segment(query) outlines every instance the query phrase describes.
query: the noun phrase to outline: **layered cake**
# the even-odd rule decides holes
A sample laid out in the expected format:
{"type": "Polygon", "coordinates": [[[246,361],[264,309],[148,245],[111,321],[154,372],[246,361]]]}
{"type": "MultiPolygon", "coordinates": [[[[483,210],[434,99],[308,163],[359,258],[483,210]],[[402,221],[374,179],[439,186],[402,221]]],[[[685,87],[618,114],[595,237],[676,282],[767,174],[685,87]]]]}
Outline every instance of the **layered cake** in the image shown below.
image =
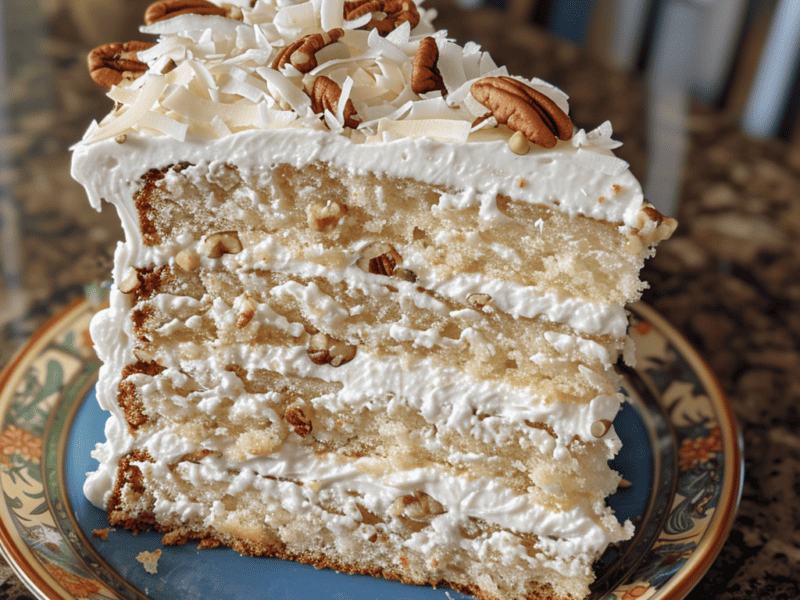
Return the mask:
{"type": "Polygon", "coordinates": [[[592,564],[608,545],[631,537],[633,525],[619,522],[605,502],[621,479],[607,464],[621,446],[612,423],[622,400],[614,364],[629,353],[625,305],[641,295],[640,269],[656,243],[670,235],[676,224],[644,202],[640,186],[618,157],[607,122],[589,132],[572,128],[566,95],[543,81],[512,77],[475,44],[458,45],[431,25],[435,12],[406,0],[221,3],[165,0],[148,8],[142,32],[152,39],[102,46],[88,60],[94,79],[107,87],[116,107],[74,149],[73,172],[98,210],[104,200],[116,206],[127,237],[116,249],[110,306],[95,317],[90,331],[103,364],[97,386],[98,401],[110,414],[84,491],[117,528],[158,530],[166,544],[226,545],[244,554],[272,556],[411,583],[445,585],[484,599],[584,598],[593,579],[592,564]]]}

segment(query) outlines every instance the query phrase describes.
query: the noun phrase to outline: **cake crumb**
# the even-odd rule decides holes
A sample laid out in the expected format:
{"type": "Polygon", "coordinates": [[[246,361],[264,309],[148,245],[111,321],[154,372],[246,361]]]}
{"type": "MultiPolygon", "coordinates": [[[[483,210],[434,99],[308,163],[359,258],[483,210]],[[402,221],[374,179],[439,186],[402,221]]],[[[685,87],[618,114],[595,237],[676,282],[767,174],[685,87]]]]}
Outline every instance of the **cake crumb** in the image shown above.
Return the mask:
{"type": "Polygon", "coordinates": [[[136,560],[141,563],[146,571],[151,574],[156,574],[157,570],[158,562],[162,553],[162,549],[158,549],[151,552],[144,551],[139,553],[136,557],[136,560]]]}
{"type": "Polygon", "coordinates": [[[92,535],[98,538],[103,541],[106,541],[111,528],[107,528],[101,529],[92,529],[92,535]]]}

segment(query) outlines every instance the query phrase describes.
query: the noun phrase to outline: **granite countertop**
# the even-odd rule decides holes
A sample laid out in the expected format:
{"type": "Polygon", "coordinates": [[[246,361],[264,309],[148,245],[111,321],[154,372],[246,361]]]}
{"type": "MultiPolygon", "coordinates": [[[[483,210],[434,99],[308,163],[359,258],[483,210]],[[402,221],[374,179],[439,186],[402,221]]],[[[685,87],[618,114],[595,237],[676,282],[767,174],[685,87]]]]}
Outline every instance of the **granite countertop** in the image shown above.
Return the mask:
{"type": "MultiPolygon", "coordinates": [[[[710,570],[688,598],[697,599],[800,598],[800,392],[800,150],[778,141],[755,141],[744,136],[726,113],[694,107],[690,120],[691,148],[677,216],[681,226],[647,266],[643,277],[651,284],[643,297],[695,345],[718,377],[731,402],[744,438],[746,476],[741,506],[729,538],[710,570]]],[[[12,14],[20,2],[5,8],[6,28],[22,31],[29,46],[15,45],[6,53],[5,111],[10,120],[2,131],[3,162],[0,166],[1,193],[18,207],[19,226],[10,230],[7,215],[1,231],[5,273],[0,289],[0,366],[7,364],[13,354],[44,321],[84,294],[85,284],[106,279],[114,246],[122,233],[113,209],[96,214],[88,206],[83,189],[69,178],[69,146],[78,139],[91,119],[101,117],[111,105],[89,78],[84,61],[87,51],[101,42],[135,38],[118,25],[112,38],[96,38],[69,1],[58,2],[24,3],[26,15],[12,14]]],[[[625,143],[618,153],[641,178],[645,169],[644,88],[637,77],[608,70],[573,46],[533,29],[504,29],[474,15],[466,17],[442,2],[438,24],[461,42],[474,38],[514,73],[548,79],[569,93],[575,125],[589,129],[610,118],[616,137],[625,143]]],[[[34,597],[0,558],[0,598],[21,599],[34,597]]]]}

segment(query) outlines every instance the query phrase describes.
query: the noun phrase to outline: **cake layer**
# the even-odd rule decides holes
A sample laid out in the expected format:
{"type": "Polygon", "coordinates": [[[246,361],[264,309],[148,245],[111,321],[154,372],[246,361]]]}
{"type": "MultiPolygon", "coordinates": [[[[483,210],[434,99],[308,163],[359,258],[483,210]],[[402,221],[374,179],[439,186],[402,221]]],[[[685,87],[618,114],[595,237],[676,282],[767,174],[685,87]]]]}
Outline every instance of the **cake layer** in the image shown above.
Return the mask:
{"type": "MultiPolygon", "coordinates": [[[[394,246],[406,267],[423,279],[443,281],[479,273],[490,279],[530,287],[540,295],[563,294],[589,302],[615,305],[637,299],[643,286],[636,274],[651,251],[636,234],[605,221],[584,218],[570,219],[562,210],[558,196],[546,204],[530,205],[531,198],[503,195],[493,189],[480,195],[474,189],[448,188],[393,175],[391,171],[349,172],[342,169],[321,170],[319,159],[301,166],[266,162],[277,166],[260,169],[258,177],[233,160],[193,163],[181,155],[164,159],[163,167],[133,176],[138,188],[121,190],[116,178],[130,176],[119,172],[99,189],[104,197],[126,192],[131,199],[121,212],[128,228],[143,240],[131,262],[139,265],[158,264],[177,250],[200,242],[191,235],[213,223],[217,231],[234,231],[253,246],[261,233],[280,236],[281,244],[293,250],[296,261],[306,258],[321,266],[335,269],[352,262],[367,245],[380,243],[394,246]],[[321,216],[334,206],[335,216],[321,216]],[[161,247],[161,252],[147,250],[148,245],[161,247]]],[[[600,204],[624,203],[626,178],[610,179],[596,194],[606,194],[600,204]]],[[[547,188],[546,173],[531,173],[522,188],[547,188]]],[[[633,218],[640,228],[653,221],[645,211],[633,218]]],[[[435,163],[437,147],[404,150],[417,153],[422,149],[435,163]]],[[[516,157],[508,148],[496,147],[495,152],[516,157]]],[[[273,134],[279,148],[290,144],[273,134]]],[[[327,140],[307,140],[307,144],[330,144],[327,140]]],[[[565,193],[583,195],[587,191],[569,190],[565,193]]],[[[114,143],[107,151],[119,152],[114,143]]],[[[131,138],[124,145],[136,145],[131,138]]],[[[279,155],[274,161],[287,160],[279,155]]]]}
{"type": "Polygon", "coordinates": [[[624,343],[622,339],[606,335],[589,335],[562,323],[550,323],[544,315],[535,319],[514,317],[498,309],[489,296],[483,305],[470,301],[487,295],[460,294],[463,304],[433,295],[414,283],[381,276],[365,276],[358,268],[352,268],[353,281],[345,278],[333,285],[328,278],[301,279],[269,271],[241,269],[235,275],[199,269],[190,274],[177,267],[135,272],[140,284],[131,295],[139,300],[132,309],[135,326],[132,332],[139,356],[151,355],[162,344],[189,343],[222,345],[229,342],[244,341],[281,346],[301,345],[311,348],[315,334],[320,332],[350,347],[380,355],[407,356],[406,361],[428,357],[445,364],[451,364],[487,379],[502,379],[515,386],[545,386],[554,394],[563,393],[563,400],[589,398],[598,390],[610,391],[603,382],[624,343]],[[157,294],[146,291],[156,280],[161,289],[157,294]],[[578,371],[579,362],[586,372],[578,371]]]}
{"type": "Polygon", "coordinates": [[[478,478],[467,481],[449,478],[436,485],[436,473],[425,469],[414,470],[407,478],[374,476],[375,464],[351,467],[300,452],[292,453],[289,470],[282,469],[278,475],[259,475],[247,468],[232,473],[211,456],[189,455],[169,466],[153,461],[144,452],[124,461],[125,472],[109,513],[114,524],[127,525],[126,520],[158,520],[160,528],[173,530],[165,536],[165,543],[182,543],[188,539],[201,539],[206,547],[224,542],[247,554],[280,556],[355,573],[364,572],[416,583],[443,583],[485,596],[488,590],[497,597],[529,597],[532,591],[546,589],[560,597],[581,595],[591,578],[591,556],[606,543],[631,534],[621,529],[606,509],[595,515],[596,504],[559,514],[497,489],[496,483],[478,478]],[[294,481],[290,475],[300,472],[319,477],[310,481],[294,481]],[[503,526],[469,515],[473,513],[504,522],[503,526]],[[537,581],[559,581],[558,586],[533,583],[537,581]],[[539,535],[527,531],[534,522],[539,535]],[[263,518],[265,510],[272,516],[266,523],[263,518]]]}

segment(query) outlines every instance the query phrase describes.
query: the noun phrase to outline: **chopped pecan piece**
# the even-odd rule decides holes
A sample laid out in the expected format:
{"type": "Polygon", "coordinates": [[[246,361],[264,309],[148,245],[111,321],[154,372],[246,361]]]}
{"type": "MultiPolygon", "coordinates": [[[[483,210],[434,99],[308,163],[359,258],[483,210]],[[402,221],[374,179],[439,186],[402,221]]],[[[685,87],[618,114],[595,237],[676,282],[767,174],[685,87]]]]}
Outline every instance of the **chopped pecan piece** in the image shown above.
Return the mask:
{"type": "Polygon", "coordinates": [[[544,94],[517,80],[509,77],[488,77],[477,80],[471,87],[471,93],[476,100],[489,109],[499,124],[507,124],[510,129],[521,132],[531,142],[546,148],[553,148],[559,139],[566,141],[572,138],[573,128],[571,120],[558,106],[554,101],[544,94]]]}
{"type": "Polygon", "coordinates": [[[307,218],[309,226],[316,231],[323,232],[329,231],[335,227],[348,211],[345,205],[337,201],[327,201],[329,202],[318,201],[307,208],[307,218]]]}
{"type": "Polygon", "coordinates": [[[338,367],[351,361],[355,357],[357,350],[357,346],[348,344],[334,339],[324,333],[319,333],[312,336],[309,341],[309,345],[307,351],[309,358],[316,364],[329,364],[334,367],[338,367]]]}
{"type": "Polygon", "coordinates": [[[257,305],[255,301],[248,295],[244,294],[241,298],[239,309],[240,310],[236,325],[239,329],[246,327],[252,320],[256,313],[257,305]]]}
{"type": "Polygon", "coordinates": [[[313,426],[311,418],[313,410],[308,404],[301,399],[299,399],[288,405],[285,411],[284,417],[287,422],[294,427],[294,430],[299,436],[304,437],[312,432],[313,426]]]}
{"type": "Polygon", "coordinates": [[[395,268],[391,276],[408,282],[415,283],[417,280],[417,275],[412,271],[408,269],[402,268],[395,268]]]}
{"type": "Polygon", "coordinates": [[[356,0],[344,2],[344,20],[352,21],[368,13],[373,13],[373,17],[363,28],[368,30],[377,29],[381,36],[386,36],[397,27],[405,22],[409,22],[412,29],[418,25],[420,18],[416,5],[413,0],[356,0]]]}
{"type": "Polygon", "coordinates": [[[207,257],[214,259],[219,258],[226,254],[238,254],[243,248],[237,231],[225,231],[211,234],[207,236],[203,243],[203,250],[207,257]]]}
{"type": "Polygon", "coordinates": [[[357,265],[364,271],[375,274],[389,276],[393,275],[396,266],[402,263],[402,257],[390,244],[383,242],[373,242],[362,248],[360,252],[361,258],[357,261],[357,265]]]}
{"type": "Polygon", "coordinates": [[[111,43],[100,46],[92,50],[88,56],[88,69],[93,80],[98,84],[104,87],[111,87],[120,83],[124,80],[133,80],[144,74],[148,70],[148,65],[138,60],[137,53],[153,46],[153,43],[140,41],[130,41],[123,43],[111,43]]]}
{"type": "Polygon", "coordinates": [[[329,44],[334,43],[344,34],[343,29],[336,28],[326,32],[307,35],[283,48],[278,54],[272,64],[273,69],[278,70],[291,63],[300,73],[307,73],[316,68],[318,64],[315,56],[316,52],[329,44]]]}
{"type": "Polygon", "coordinates": [[[175,262],[183,269],[190,272],[197,270],[201,265],[201,261],[199,255],[193,249],[186,249],[179,251],[175,258],[175,262]]]}
{"type": "Polygon", "coordinates": [[[132,267],[129,267],[126,272],[122,280],[118,285],[118,289],[123,293],[128,294],[133,293],[136,289],[140,287],[141,283],[136,269],[132,267]]]}
{"type": "Polygon", "coordinates": [[[394,516],[401,516],[416,521],[430,521],[435,517],[446,512],[442,504],[425,492],[419,491],[415,491],[414,493],[402,496],[396,499],[391,505],[390,510],[394,516]]]}

